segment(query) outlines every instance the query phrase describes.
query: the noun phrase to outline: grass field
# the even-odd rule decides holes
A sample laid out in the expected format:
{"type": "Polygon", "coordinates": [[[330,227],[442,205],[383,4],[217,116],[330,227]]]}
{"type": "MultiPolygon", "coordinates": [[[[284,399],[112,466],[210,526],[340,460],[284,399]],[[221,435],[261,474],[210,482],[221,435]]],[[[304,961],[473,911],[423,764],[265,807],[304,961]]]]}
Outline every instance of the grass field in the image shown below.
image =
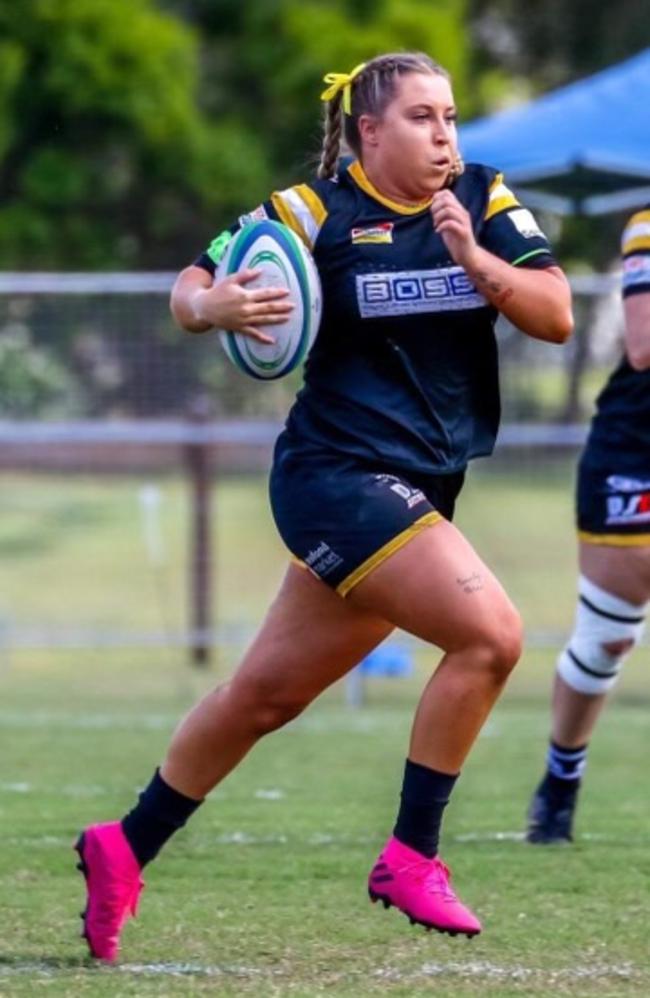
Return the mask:
{"type": "MultiPolygon", "coordinates": [[[[645,665],[647,647],[636,653],[593,744],[574,847],[540,850],[521,841],[524,811],[541,769],[548,724],[546,700],[553,667],[553,650],[530,647],[466,765],[445,823],[443,850],[461,894],[484,920],[484,934],[471,942],[426,933],[367,901],[364,879],[393,821],[412,707],[435,657],[419,646],[412,679],[370,681],[364,708],[346,707],[341,685],[285,730],[264,741],[212,797],[148,872],[140,917],[125,931],[122,962],[112,969],[90,965],[77,935],[83,890],[70,846],[82,823],[121,816],[157,762],[177,719],[202,690],[230,671],[239,649],[228,644],[211,675],[188,669],[179,650],[9,650],[0,673],[0,891],[0,995],[185,995],[400,996],[646,996],[650,991],[647,927],[650,828],[646,767],[650,746],[650,682],[645,665]]],[[[156,626],[161,609],[142,552],[133,483],[46,481],[39,492],[28,479],[7,480],[0,503],[1,601],[11,621],[89,622],[96,627],[156,626]]],[[[574,574],[568,479],[515,474],[470,482],[459,520],[486,559],[498,569],[533,631],[567,631],[572,613],[574,574]]],[[[220,623],[249,622],[259,613],[281,574],[284,555],[269,526],[263,487],[230,481],[217,494],[219,584],[215,598],[220,623]]],[[[164,581],[172,622],[182,621],[184,610],[184,495],[181,483],[165,483],[164,513],[168,560],[164,581]]]]}

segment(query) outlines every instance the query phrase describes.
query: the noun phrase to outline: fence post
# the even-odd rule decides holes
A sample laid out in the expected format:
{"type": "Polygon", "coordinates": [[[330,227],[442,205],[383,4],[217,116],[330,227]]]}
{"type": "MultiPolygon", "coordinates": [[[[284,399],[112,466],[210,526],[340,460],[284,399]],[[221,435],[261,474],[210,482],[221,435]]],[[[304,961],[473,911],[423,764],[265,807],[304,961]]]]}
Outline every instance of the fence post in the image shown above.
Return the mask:
{"type": "MultiPolygon", "coordinates": [[[[189,476],[190,492],[190,559],[189,563],[190,579],[190,636],[191,660],[197,667],[208,667],[211,662],[211,644],[210,640],[212,619],[211,610],[212,582],[212,539],[210,502],[211,496],[210,452],[208,442],[198,440],[186,444],[185,458],[189,476]]],[[[200,396],[194,400],[189,409],[188,420],[191,426],[196,428],[208,426],[212,410],[207,396],[200,396]]]]}

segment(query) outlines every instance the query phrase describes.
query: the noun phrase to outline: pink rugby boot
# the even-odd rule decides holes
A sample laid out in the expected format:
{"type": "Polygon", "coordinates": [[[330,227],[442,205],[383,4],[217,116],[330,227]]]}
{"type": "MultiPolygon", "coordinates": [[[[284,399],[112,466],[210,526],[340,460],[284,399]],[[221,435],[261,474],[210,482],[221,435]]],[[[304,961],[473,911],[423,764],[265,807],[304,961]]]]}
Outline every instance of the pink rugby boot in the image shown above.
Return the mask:
{"type": "Polygon", "coordinates": [[[78,865],[86,880],[87,901],[85,910],[82,914],[84,925],[82,936],[86,938],[92,957],[109,962],[114,961],[118,954],[120,933],[128,918],[136,915],[139,894],[144,886],[139,865],[123,832],[120,822],[93,825],[85,829],[74,847],[80,858],[78,865]]]}
{"type": "Polygon", "coordinates": [[[429,859],[400,842],[395,837],[391,837],[379,857],[369,877],[368,889],[371,902],[382,901],[385,908],[395,906],[409,917],[411,924],[417,923],[431,929],[454,936],[463,933],[469,938],[481,932],[481,924],[474,914],[459,901],[450,885],[450,871],[438,857],[429,859]]]}

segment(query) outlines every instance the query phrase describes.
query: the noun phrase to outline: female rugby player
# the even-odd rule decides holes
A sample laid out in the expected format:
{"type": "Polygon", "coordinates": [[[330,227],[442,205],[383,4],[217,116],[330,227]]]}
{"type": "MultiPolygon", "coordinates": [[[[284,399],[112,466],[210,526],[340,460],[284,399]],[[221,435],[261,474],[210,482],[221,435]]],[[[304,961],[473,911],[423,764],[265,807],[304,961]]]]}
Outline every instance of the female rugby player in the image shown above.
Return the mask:
{"type": "MultiPolygon", "coordinates": [[[[123,821],[87,827],[77,845],[87,882],[85,933],[92,955],[112,961],[117,954],[120,930],[137,905],[142,868],[261,737],[287,723],[399,626],[443,651],[415,712],[396,825],[370,874],[369,895],[401,910],[413,921],[449,934],[478,934],[481,922],[452,892],[449,871],[437,854],[441,816],[466,756],[520,654],[521,620],[498,581],[450,520],[469,460],[492,451],[500,415],[494,323],[499,310],[529,336],[561,344],[572,329],[570,291],[533,216],[521,207],[495,168],[462,164],[457,145],[455,104],[447,72],[422,54],[382,55],[346,74],[328,74],[326,126],[318,179],[277,193],[237,224],[266,216],[291,226],[311,249],[323,283],[324,311],[321,328],[305,368],[305,381],[276,446],[270,485],[273,516],[294,560],[258,634],[231,680],[206,696],[179,725],[161,767],[123,821]],[[348,166],[338,165],[342,133],[355,158],[348,166]]],[[[213,285],[214,270],[229,238],[227,232],[178,277],[172,295],[172,311],[182,327],[194,333],[223,327],[263,339],[290,307],[282,290],[247,290],[248,272],[213,285]]]]}
{"type": "Polygon", "coordinates": [[[553,691],[552,728],[545,775],[535,792],[528,814],[527,841],[537,844],[570,842],[573,838],[573,823],[578,793],[586,765],[588,745],[610,690],[615,686],[625,658],[641,638],[650,597],[650,205],[630,218],[622,235],[625,355],[600,394],[587,442],[579,463],[576,495],[579,556],[578,603],[573,634],[558,659],[553,691]]]}

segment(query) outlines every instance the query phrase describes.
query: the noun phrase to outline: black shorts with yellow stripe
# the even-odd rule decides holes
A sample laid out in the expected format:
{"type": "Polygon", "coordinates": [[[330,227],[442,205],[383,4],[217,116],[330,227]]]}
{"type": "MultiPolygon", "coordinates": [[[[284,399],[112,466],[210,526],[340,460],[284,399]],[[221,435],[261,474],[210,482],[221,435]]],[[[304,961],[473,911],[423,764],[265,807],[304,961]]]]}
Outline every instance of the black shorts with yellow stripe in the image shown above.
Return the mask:
{"type": "Polygon", "coordinates": [[[354,458],[316,449],[294,449],[284,433],[278,441],[270,483],[271,508],[281,537],[295,559],[343,596],[387,558],[423,529],[444,519],[452,520],[455,502],[464,481],[464,472],[429,476],[389,473],[379,465],[369,466],[354,458]]]}
{"type": "Polygon", "coordinates": [[[597,461],[586,451],[579,463],[576,494],[578,537],[587,543],[624,547],[650,545],[650,462],[647,455],[640,455],[637,467],[631,467],[627,460],[624,465],[619,461],[618,466],[615,458],[603,461],[603,455],[599,455],[597,461]]]}

